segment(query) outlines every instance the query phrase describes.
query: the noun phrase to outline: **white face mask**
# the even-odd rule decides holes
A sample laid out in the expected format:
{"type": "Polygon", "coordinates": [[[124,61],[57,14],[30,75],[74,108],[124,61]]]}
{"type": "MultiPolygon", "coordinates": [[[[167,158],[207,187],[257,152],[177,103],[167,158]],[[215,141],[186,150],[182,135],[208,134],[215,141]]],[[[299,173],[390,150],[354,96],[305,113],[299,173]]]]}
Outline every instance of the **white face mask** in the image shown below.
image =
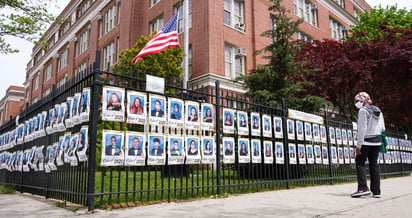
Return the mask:
{"type": "Polygon", "coordinates": [[[357,107],[359,109],[363,107],[363,103],[360,101],[359,101],[355,103],[355,107],[357,107]]]}

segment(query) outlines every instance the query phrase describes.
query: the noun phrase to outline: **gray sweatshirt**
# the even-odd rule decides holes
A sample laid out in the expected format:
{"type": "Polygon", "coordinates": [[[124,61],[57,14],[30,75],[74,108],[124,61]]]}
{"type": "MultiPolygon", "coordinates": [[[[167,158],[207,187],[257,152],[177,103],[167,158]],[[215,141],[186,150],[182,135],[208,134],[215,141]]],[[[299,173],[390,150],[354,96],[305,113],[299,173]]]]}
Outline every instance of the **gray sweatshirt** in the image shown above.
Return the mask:
{"type": "Polygon", "coordinates": [[[372,142],[374,138],[378,136],[385,131],[385,127],[383,115],[379,108],[375,106],[365,106],[360,109],[358,113],[357,126],[357,148],[361,148],[362,145],[375,146],[380,146],[382,142],[372,142]]]}

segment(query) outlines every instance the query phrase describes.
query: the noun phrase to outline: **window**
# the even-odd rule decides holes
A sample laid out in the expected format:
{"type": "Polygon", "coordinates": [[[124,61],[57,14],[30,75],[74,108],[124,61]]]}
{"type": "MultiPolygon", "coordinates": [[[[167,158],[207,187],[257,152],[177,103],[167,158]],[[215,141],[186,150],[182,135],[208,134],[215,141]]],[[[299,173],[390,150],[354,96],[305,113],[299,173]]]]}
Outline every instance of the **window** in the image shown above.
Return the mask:
{"type": "Polygon", "coordinates": [[[225,45],[225,77],[232,79],[234,79],[242,75],[244,75],[245,69],[245,58],[246,54],[245,49],[241,48],[239,48],[229,45],[225,45]]]}
{"type": "Polygon", "coordinates": [[[66,75],[58,81],[57,86],[59,87],[65,84],[66,82],[67,75],[66,75]]]}
{"type": "MultiPolygon", "coordinates": [[[[183,2],[182,2],[175,6],[175,13],[177,13],[179,14],[178,19],[178,31],[179,33],[184,32],[184,27],[183,10],[183,2]]],[[[188,24],[190,29],[192,26],[192,0],[188,0],[189,2],[189,15],[188,13],[189,20],[188,18],[189,22],[188,24]]]]}
{"type": "Polygon", "coordinates": [[[308,35],[303,33],[299,31],[295,33],[295,39],[298,40],[311,41],[314,39],[308,35]]]}
{"type": "Polygon", "coordinates": [[[312,4],[311,2],[303,0],[294,0],[294,14],[305,21],[306,22],[314,26],[317,26],[317,17],[318,5],[316,4],[312,4]]]}
{"type": "Polygon", "coordinates": [[[85,51],[86,51],[89,46],[89,29],[88,29],[82,33],[78,38],[77,45],[77,56],[81,54],[85,51]]]}
{"type": "Polygon", "coordinates": [[[224,24],[243,31],[244,29],[244,24],[243,22],[244,18],[243,5],[243,1],[239,0],[224,0],[224,24]]]}
{"type": "Polygon", "coordinates": [[[84,62],[79,65],[78,65],[77,69],[77,73],[81,73],[85,71],[86,69],[87,71],[87,61],[84,62]]]}
{"type": "Polygon", "coordinates": [[[151,34],[156,31],[157,33],[163,26],[163,17],[158,17],[160,18],[157,18],[150,22],[150,34],[151,34]]]}
{"type": "Polygon", "coordinates": [[[161,1],[159,0],[150,0],[151,2],[151,6],[152,6],[158,3],[159,2],[161,1]]]}
{"type": "Polygon", "coordinates": [[[44,76],[44,82],[46,82],[50,80],[52,75],[52,64],[48,64],[45,69],[44,76]]]}
{"type": "Polygon", "coordinates": [[[343,8],[344,8],[344,0],[333,0],[333,1],[343,8]]]}
{"type": "Polygon", "coordinates": [[[68,53],[68,49],[67,48],[60,54],[59,61],[59,66],[58,70],[60,71],[61,70],[65,67],[67,66],[68,53]]]}
{"type": "Polygon", "coordinates": [[[43,97],[44,97],[50,94],[51,90],[51,88],[50,88],[46,89],[46,90],[43,95],[43,97]]]}
{"type": "Polygon", "coordinates": [[[34,91],[38,89],[39,87],[39,75],[36,75],[35,80],[34,78],[33,91],[34,91]]]}
{"type": "Polygon", "coordinates": [[[189,61],[188,59],[189,64],[188,75],[188,79],[191,79],[192,77],[192,49],[191,45],[189,45],[189,49],[188,54],[189,58],[188,56],[189,61]]]}
{"type": "Polygon", "coordinates": [[[114,4],[112,7],[107,10],[104,14],[104,26],[103,28],[104,32],[102,33],[106,33],[110,31],[115,27],[116,23],[116,7],[114,4]]]}
{"type": "Polygon", "coordinates": [[[332,19],[330,19],[330,24],[331,38],[336,40],[340,40],[346,37],[346,27],[336,21],[332,19]]]}
{"type": "Polygon", "coordinates": [[[32,100],[32,104],[35,104],[38,100],[38,98],[36,97],[32,100]]]}
{"type": "Polygon", "coordinates": [[[114,42],[112,42],[110,43],[104,47],[103,51],[104,55],[103,64],[103,69],[108,69],[112,64],[113,66],[114,58],[114,42]]]}
{"type": "Polygon", "coordinates": [[[359,16],[359,12],[355,7],[353,10],[354,17],[357,18],[355,19],[359,21],[360,17],[359,16]]]}

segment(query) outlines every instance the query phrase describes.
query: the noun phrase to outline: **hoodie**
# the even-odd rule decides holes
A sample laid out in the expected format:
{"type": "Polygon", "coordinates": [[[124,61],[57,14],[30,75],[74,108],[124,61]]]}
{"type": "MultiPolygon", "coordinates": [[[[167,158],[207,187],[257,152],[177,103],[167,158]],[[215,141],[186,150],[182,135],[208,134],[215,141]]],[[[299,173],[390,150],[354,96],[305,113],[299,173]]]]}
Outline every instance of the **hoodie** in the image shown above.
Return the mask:
{"type": "Polygon", "coordinates": [[[370,106],[365,106],[360,109],[358,113],[357,126],[357,148],[361,148],[362,145],[375,146],[380,146],[381,144],[380,138],[380,134],[385,131],[385,127],[383,115],[378,107],[369,105],[370,106]]]}

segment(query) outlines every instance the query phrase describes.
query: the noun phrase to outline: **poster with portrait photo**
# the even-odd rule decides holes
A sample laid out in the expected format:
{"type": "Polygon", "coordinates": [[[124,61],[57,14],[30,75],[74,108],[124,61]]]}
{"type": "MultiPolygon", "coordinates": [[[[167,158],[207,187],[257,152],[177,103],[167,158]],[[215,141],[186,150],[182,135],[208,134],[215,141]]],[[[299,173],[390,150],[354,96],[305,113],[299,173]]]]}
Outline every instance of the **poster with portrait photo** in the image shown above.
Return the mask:
{"type": "Polygon", "coordinates": [[[251,135],[254,136],[260,136],[261,134],[261,121],[260,114],[255,112],[251,112],[250,114],[251,120],[251,135]]]}
{"type": "Polygon", "coordinates": [[[353,145],[353,139],[352,130],[348,129],[347,131],[347,135],[348,145],[353,145]]]}
{"type": "Polygon", "coordinates": [[[326,165],[329,164],[329,155],[327,146],[323,146],[321,147],[322,151],[322,163],[326,165]]]}
{"type": "Polygon", "coordinates": [[[202,144],[201,149],[202,147],[202,164],[214,164],[216,161],[216,150],[214,137],[202,137],[201,140],[202,144]]]}
{"type": "Polygon", "coordinates": [[[292,143],[290,143],[288,144],[289,152],[289,163],[292,164],[297,164],[297,158],[296,145],[292,143]]]}
{"type": "Polygon", "coordinates": [[[237,111],[237,123],[238,135],[249,135],[248,120],[248,116],[247,112],[243,111],[237,111]]]}
{"type": "Polygon", "coordinates": [[[315,161],[316,164],[322,164],[322,155],[321,146],[319,145],[314,145],[314,149],[315,161]]]}
{"type": "Polygon", "coordinates": [[[275,117],[277,116],[273,117],[274,129],[275,137],[278,138],[283,138],[283,131],[282,118],[280,117],[275,117]]]}
{"type": "Polygon", "coordinates": [[[148,136],[148,155],[147,164],[150,165],[164,165],[165,163],[166,158],[165,152],[166,146],[165,139],[164,135],[158,134],[152,134],[148,136]]]}
{"type": "Polygon", "coordinates": [[[335,133],[336,133],[335,135],[337,144],[340,145],[342,144],[342,138],[341,129],[339,128],[335,128],[335,133]]]}
{"type": "Polygon", "coordinates": [[[147,100],[146,93],[132,91],[128,90],[127,93],[127,123],[138,124],[145,124],[147,115],[146,106],[147,100]]]}
{"type": "Polygon", "coordinates": [[[305,140],[307,141],[311,141],[313,139],[312,130],[312,124],[307,122],[304,123],[305,129],[305,140]]]}
{"type": "Polygon", "coordinates": [[[198,137],[194,137],[190,136],[191,137],[186,137],[185,141],[186,147],[186,164],[200,164],[201,160],[201,156],[200,155],[201,151],[200,146],[200,141],[198,137]]]}
{"type": "Polygon", "coordinates": [[[256,139],[252,139],[251,142],[251,146],[252,152],[251,150],[252,156],[252,163],[260,163],[262,162],[261,157],[261,144],[260,140],[256,139]]]}
{"type": "Polygon", "coordinates": [[[56,164],[57,166],[61,166],[64,165],[63,159],[64,151],[64,135],[60,136],[59,137],[58,143],[57,141],[58,146],[56,150],[56,164]]]}
{"type": "Polygon", "coordinates": [[[44,155],[43,151],[44,149],[44,145],[40,146],[35,147],[34,162],[33,164],[35,165],[35,171],[37,168],[37,171],[44,171],[44,155]]]}
{"type": "Polygon", "coordinates": [[[54,108],[50,108],[52,109],[49,109],[48,114],[48,118],[46,124],[47,122],[46,127],[46,132],[47,134],[51,134],[55,132],[53,131],[54,115],[54,108]]]}
{"type": "Polygon", "coordinates": [[[123,132],[119,131],[109,130],[103,130],[102,139],[102,150],[101,155],[102,153],[101,162],[101,166],[120,166],[124,164],[124,154],[123,147],[124,143],[123,138],[123,132]]]}
{"type": "Polygon", "coordinates": [[[333,164],[337,164],[338,163],[337,150],[336,146],[331,146],[331,159],[333,164]]]}
{"type": "Polygon", "coordinates": [[[271,117],[269,115],[265,114],[262,115],[263,125],[263,136],[266,137],[272,138],[272,126],[271,117]]]}
{"type": "Polygon", "coordinates": [[[45,163],[51,171],[53,171],[57,170],[57,166],[55,164],[56,154],[56,150],[55,150],[58,145],[56,142],[55,144],[47,147],[47,151],[48,159],[45,163]]]}
{"type": "MultiPolygon", "coordinates": [[[[125,109],[124,103],[125,93],[125,89],[116,87],[104,86],[103,89],[103,95],[102,102],[103,100],[102,113],[102,120],[109,121],[116,121],[123,122],[124,120],[124,115],[125,109]]],[[[80,108],[81,99],[79,99],[79,110],[80,108]]],[[[79,112],[80,114],[80,109],[79,112]]]]}
{"type": "MultiPolygon", "coordinates": [[[[80,116],[79,107],[80,109],[80,100],[82,93],[75,93],[73,97],[73,100],[71,110],[71,114],[72,118],[71,118],[74,125],[79,125],[81,123],[80,116]]],[[[103,98],[102,100],[104,101],[103,98]]]]}
{"type": "Polygon", "coordinates": [[[296,123],[297,139],[299,140],[303,140],[304,138],[303,123],[302,121],[298,120],[297,119],[296,123]]]}
{"type": "Polygon", "coordinates": [[[23,143],[24,141],[25,126],[24,123],[20,123],[17,128],[17,143],[18,145],[23,143]]]}
{"type": "Polygon", "coordinates": [[[335,129],[334,127],[329,127],[329,135],[330,143],[332,144],[336,144],[335,129]]]}
{"type": "Polygon", "coordinates": [[[272,141],[264,140],[263,143],[264,164],[273,164],[273,145],[272,141]]]}
{"type": "Polygon", "coordinates": [[[30,156],[32,149],[25,149],[23,154],[22,163],[23,172],[30,172],[30,168],[29,166],[30,160],[30,156]]]}
{"type": "Polygon", "coordinates": [[[350,147],[344,146],[343,150],[344,156],[344,161],[347,165],[348,164],[350,163],[350,159],[349,148],[350,147]]]}
{"type": "Polygon", "coordinates": [[[320,127],[320,133],[321,141],[322,143],[326,143],[327,142],[327,138],[326,127],[322,125],[320,127]]]}
{"type": "Polygon", "coordinates": [[[72,120],[72,113],[73,101],[73,97],[70,96],[66,98],[66,107],[65,122],[66,128],[71,128],[75,125],[74,124],[72,120]]]}
{"type": "Polygon", "coordinates": [[[276,164],[284,164],[284,154],[283,143],[281,142],[275,142],[275,150],[276,164]]]}
{"type": "Polygon", "coordinates": [[[199,129],[200,127],[199,107],[199,103],[192,101],[186,101],[185,104],[185,115],[186,113],[185,120],[185,125],[186,129],[199,129]]]}
{"type": "Polygon", "coordinates": [[[45,129],[47,121],[47,115],[48,115],[47,111],[42,111],[42,113],[40,113],[40,117],[39,130],[38,130],[40,138],[41,137],[46,136],[46,133],[45,129]]]}
{"type": "Polygon", "coordinates": [[[338,158],[338,163],[340,164],[344,164],[344,160],[343,147],[339,147],[337,148],[338,158]]]}
{"type": "Polygon", "coordinates": [[[168,165],[173,165],[184,164],[185,156],[186,152],[185,151],[184,141],[183,137],[179,136],[169,136],[168,139],[168,165]]]}
{"type": "Polygon", "coordinates": [[[249,139],[247,138],[238,138],[238,162],[241,163],[250,163],[250,148],[249,139]]]}
{"type": "Polygon", "coordinates": [[[67,105],[66,102],[62,102],[60,105],[58,115],[58,124],[57,122],[58,127],[58,131],[65,131],[66,129],[66,127],[64,121],[66,114],[67,105]]]}
{"type": "Polygon", "coordinates": [[[295,133],[294,120],[288,119],[287,120],[287,135],[288,139],[293,140],[295,140],[295,133]]]}
{"type": "Polygon", "coordinates": [[[71,133],[69,132],[65,132],[63,140],[63,157],[64,163],[70,163],[70,158],[69,154],[70,150],[69,151],[71,140],[71,133]]]}
{"type": "Polygon", "coordinates": [[[353,132],[353,145],[356,146],[357,144],[357,131],[355,130],[353,130],[352,134],[353,132]]]}
{"type": "Polygon", "coordinates": [[[313,138],[314,142],[320,142],[320,128],[318,124],[312,124],[313,132],[313,138]]]}
{"type": "Polygon", "coordinates": [[[60,104],[56,104],[54,107],[54,111],[53,126],[53,132],[57,132],[59,131],[60,117],[60,104]]]}
{"type": "Polygon", "coordinates": [[[298,156],[299,164],[306,164],[306,152],[305,145],[301,144],[298,144],[298,148],[297,146],[298,152],[297,151],[298,156]]]}
{"type": "Polygon", "coordinates": [[[314,153],[313,146],[311,145],[306,145],[306,151],[307,163],[310,164],[314,164],[315,160],[314,159],[314,153]]]}
{"type": "Polygon", "coordinates": [[[182,128],[184,125],[184,103],[182,100],[174,98],[168,98],[168,125],[171,127],[178,128],[182,128]]]}
{"type": "Polygon", "coordinates": [[[354,164],[355,163],[355,159],[356,155],[355,148],[354,147],[350,147],[349,150],[350,159],[350,163],[354,164]]]}
{"type": "Polygon", "coordinates": [[[347,131],[346,129],[342,129],[341,133],[342,131],[342,143],[343,145],[347,145],[348,144],[347,131]]]}
{"type": "Polygon", "coordinates": [[[213,130],[216,128],[214,127],[215,113],[214,107],[212,104],[206,103],[201,103],[201,111],[202,113],[201,126],[203,130],[213,130]]]}
{"type": "Polygon", "coordinates": [[[135,132],[127,131],[126,134],[126,140],[125,165],[128,166],[144,166],[145,164],[146,151],[145,147],[146,143],[145,137],[146,137],[144,133],[135,132]]]}
{"type": "Polygon", "coordinates": [[[157,125],[162,126],[166,124],[166,98],[163,96],[151,94],[149,96],[149,109],[150,111],[149,116],[149,120],[151,125],[157,125]]]}
{"type": "Polygon", "coordinates": [[[53,158],[54,154],[53,147],[51,146],[47,146],[46,151],[45,159],[44,161],[44,165],[45,173],[50,173],[51,171],[51,169],[50,164],[53,158]]]}
{"type": "Polygon", "coordinates": [[[223,163],[228,164],[235,163],[235,159],[234,144],[234,139],[230,137],[223,137],[223,163]]]}
{"type": "Polygon", "coordinates": [[[33,135],[35,140],[36,139],[40,137],[40,130],[39,132],[41,119],[41,115],[40,113],[32,119],[34,119],[34,130],[33,135]]]}
{"type": "Polygon", "coordinates": [[[90,94],[91,92],[89,87],[85,87],[87,88],[83,88],[83,89],[79,103],[80,106],[79,107],[80,118],[81,122],[87,122],[89,121],[90,109],[90,94]]]}
{"type": "Polygon", "coordinates": [[[71,134],[70,139],[70,143],[69,148],[67,152],[67,155],[69,159],[70,165],[71,166],[78,166],[78,159],[76,155],[77,150],[78,148],[79,142],[79,138],[78,134],[71,134]]]}
{"type": "Polygon", "coordinates": [[[235,114],[234,110],[225,108],[223,108],[223,133],[233,134],[234,132],[234,114],[235,114]]]}
{"type": "Polygon", "coordinates": [[[83,162],[87,161],[87,156],[86,152],[88,148],[88,128],[90,128],[86,125],[87,126],[82,126],[78,134],[78,147],[77,151],[76,151],[79,162],[83,162]]]}

